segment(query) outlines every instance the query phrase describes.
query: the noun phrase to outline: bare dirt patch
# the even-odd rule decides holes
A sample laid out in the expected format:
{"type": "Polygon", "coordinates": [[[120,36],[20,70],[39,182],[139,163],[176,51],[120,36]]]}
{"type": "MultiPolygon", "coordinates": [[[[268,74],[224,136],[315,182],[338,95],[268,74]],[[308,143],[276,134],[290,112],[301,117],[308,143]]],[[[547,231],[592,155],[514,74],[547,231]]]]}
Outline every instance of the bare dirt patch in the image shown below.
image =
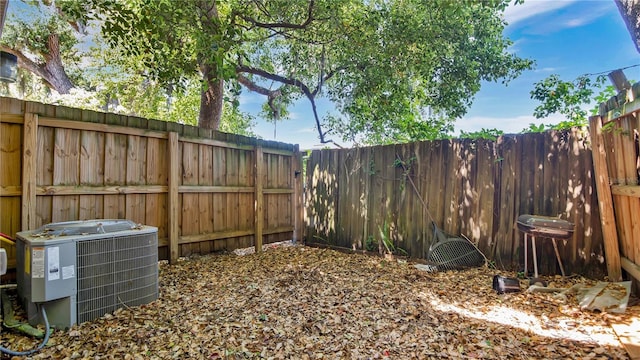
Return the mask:
{"type": "MultiPolygon", "coordinates": [[[[479,358],[506,359],[573,358],[626,359],[627,355],[607,322],[607,314],[580,311],[574,298],[562,303],[548,294],[517,293],[498,295],[492,289],[492,277],[499,272],[486,268],[428,274],[408,264],[368,256],[347,254],[325,249],[290,246],[271,249],[261,254],[207,256],[182,260],[176,265],[160,264],[160,299],[146,306],[122,309],[113,314],[74,327],[68,331],[54,331],[48,344],[34,359],[212,359],[277,358],[316,359],[320,358],[339,359],[479,358]]],[[[2,344],[16,350],[34,348],[37,341],[5,331],[1,333],[2,344]]],[[[556,285],[587,280],[573,279],[556,285]]]]}

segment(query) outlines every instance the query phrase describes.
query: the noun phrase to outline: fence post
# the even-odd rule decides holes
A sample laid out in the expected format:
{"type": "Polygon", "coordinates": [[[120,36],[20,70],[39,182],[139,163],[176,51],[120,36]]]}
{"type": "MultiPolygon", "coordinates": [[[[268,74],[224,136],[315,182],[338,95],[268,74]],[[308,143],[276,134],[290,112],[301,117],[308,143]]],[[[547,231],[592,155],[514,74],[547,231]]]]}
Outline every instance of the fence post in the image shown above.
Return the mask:
{"type": "Polygon", "coordinates": [[[176,263],[179,256],[179,233],[178,229],[179,203],[179,195],[178,191],[179,181],[179,172],[180,166],[178,134],[177,132],[169,132],[168,137],[168,154],[169,158],[168,165],[168,215],[169,259],[171,264],[176,263]]]}
{"type": "Polygon", "coordinates": [[[589,124],[592,148],[592,155],[600,215],[603,235],[605,255],[609,280],[615,282],[622,280],[621,265],[619,247],[619,243],[613,206],[610,182],[602,133],[602,121],[600,116],[593,116],[589,118],[589,124]]]}
{"type": "Polygon", "coordinates": [[[37,162],[37,140],[38,114],[29,112],[25,112],[23,127],[23,140],[22,163],[22,206],[21,227],[23,231],[36,228],[36,188],[37,176],[36,172],[37,162]]]}
{"type": "Polygon", "coordinates": [[[292,162],[293,164],[293,181],[294,187],[293,202],[294,225],[293,238],[293,242],[296,243],[302,239],[302,228],[303,208],[302,185],[305,175],[302,171],[302,158],[299,149],[299,145],[295,144],[292,162]]]}
{"type": "Polygon", "coordinates": [[[255,147],[255,224],[254,232],[255,236],[255,252],[258,253],[262,252],[264,219],[264,210],[263,175],[264,171],[263,158],[263,148],[259,145],[255,147]]]}

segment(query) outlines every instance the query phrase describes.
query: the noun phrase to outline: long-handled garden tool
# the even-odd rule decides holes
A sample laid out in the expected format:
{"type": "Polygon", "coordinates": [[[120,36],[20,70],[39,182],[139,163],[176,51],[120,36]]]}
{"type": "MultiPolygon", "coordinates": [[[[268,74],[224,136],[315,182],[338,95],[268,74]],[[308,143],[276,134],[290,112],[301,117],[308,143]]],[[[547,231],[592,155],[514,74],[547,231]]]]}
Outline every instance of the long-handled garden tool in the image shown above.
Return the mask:
{"type": "MultiPolygon", "coordinates": [[[[411,177],[407,173],[407,177],[415,192],[421,202],[426,213],[434,229],[434,237],[436,241],[430,245],[427,255],[427,260],[437,267],[438,271],[472,267],[477,267],[486,263],[487,259],[473,243],[467,239],[448,235],[442,230],[437,227],[435,220],[431,214],[424,199],[422,197],[411,177]]],[[[395,155],[406,174],[407,170],[401,158],[397,155],[395,155]]]]}

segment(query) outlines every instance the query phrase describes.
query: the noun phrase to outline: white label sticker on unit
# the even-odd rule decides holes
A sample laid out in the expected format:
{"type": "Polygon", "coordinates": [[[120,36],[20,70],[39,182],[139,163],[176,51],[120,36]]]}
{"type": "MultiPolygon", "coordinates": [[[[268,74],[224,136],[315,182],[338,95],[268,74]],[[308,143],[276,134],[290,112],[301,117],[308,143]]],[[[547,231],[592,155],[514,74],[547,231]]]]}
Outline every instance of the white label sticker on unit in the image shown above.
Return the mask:
{"type": "Polygon", "coordinates": [[[73,278],[75,275],[74,265],[72,265],[68,266],[62,267],[62,279],[65,280],[71,278],[73,278]]]}
{"type": "Polygon", "coordinates": [[[59,252],[59,247],[51,247],[47,249],[48,265],[47,267],[48,275],[47,277],[49,281],[56,280],[60,279],[60,275],[59,252]]]}
{"type": "Polygon", "coordinates": [[[32,260],[31,262],[32,278],[44,278],[44,262],[45,258],[44,254],[44,248],[32,248],[32,260]]]}

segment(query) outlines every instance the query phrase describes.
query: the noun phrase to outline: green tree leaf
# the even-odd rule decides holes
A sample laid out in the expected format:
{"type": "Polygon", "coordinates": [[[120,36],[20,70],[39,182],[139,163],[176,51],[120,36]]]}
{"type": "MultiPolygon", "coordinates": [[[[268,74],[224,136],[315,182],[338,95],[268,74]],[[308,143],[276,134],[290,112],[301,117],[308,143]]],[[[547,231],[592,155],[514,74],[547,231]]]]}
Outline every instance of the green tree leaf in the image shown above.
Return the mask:
{"type": "MultiPolygon", "coordinates": [[[[553,74],[545,79],[534,84],[534,88],[530,93],[532,99],[542,102],[534,110],[534,116],[537,118],[544,118],[554,113],[558,113],[564,115],[567,120],[550,127],[556,129],[565,129],[578,126],[576,127],[586,126],[588,122],[587,116],[588,112],[584,107],[591,102],[593,98],[594,91],[605,82],[605,76],[599,76],[594,79],[586,75],[582,75],[572,81],[565,81],[560,79],[559,75],[553,74]]],[[[529,130],[536,131],[536,127],[532,124],[529,130]]]]}

